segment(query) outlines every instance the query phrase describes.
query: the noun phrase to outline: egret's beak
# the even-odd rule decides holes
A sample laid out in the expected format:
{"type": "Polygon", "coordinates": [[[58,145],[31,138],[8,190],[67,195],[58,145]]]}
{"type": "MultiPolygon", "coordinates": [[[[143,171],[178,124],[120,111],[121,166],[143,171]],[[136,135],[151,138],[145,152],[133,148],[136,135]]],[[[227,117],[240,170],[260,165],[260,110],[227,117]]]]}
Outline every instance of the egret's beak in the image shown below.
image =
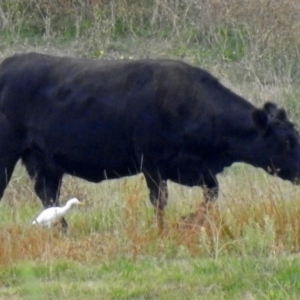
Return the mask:
{"type": "Polygon", "coordinates": [[[79,202],[78,205],[81,206],[85,206],[85,204],[81,202],[79,202]]]}

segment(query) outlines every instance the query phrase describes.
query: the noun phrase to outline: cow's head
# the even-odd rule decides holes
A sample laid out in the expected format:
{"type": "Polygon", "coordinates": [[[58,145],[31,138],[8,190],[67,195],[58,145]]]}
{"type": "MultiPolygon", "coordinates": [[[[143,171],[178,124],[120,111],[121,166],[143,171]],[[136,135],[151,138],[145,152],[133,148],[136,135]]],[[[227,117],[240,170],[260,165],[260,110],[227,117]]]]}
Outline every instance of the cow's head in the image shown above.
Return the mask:
{"type": "Polygon", "coordinates": [[[294,125],[288,118],[285,109],[278,109],[275,104],[269,102],[264,105],[262,109],[255,109],[252,114],[253,119],[258,131],[258,137],[257,142],[259,146],[255,149],[261,153],[252,153],[256,160],[256,164],[272,174],[277,174],[280,178],[289,180],[295,183],[299,183],[300,169],[300,141],[299,134],[294,125]]]}

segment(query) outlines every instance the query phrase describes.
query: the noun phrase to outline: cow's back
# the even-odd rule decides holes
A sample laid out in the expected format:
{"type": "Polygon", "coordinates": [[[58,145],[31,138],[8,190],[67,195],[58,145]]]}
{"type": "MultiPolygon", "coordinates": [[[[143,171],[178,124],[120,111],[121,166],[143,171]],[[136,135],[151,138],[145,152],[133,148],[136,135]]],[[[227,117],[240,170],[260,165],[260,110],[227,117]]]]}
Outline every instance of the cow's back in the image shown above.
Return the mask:
{"type": "Polygon", "coordinates": [[[158,154],[152,145],[164,144],[165,135],[163,128],[167,122],[163,109],[170,109],[164,99],[172,98],[172,93],[176,94],[176,87],[183,82],[173,82],[174,86],[170,86],[170,78],[175,68],[183,69],[180,62],[177,67],[173,61],[121,61],[117,62],[55,57],[32,53],[12,57],[4,61],[0,68],[0,109],[11,120],[12,124],[26,132],[26,143],[25,148],[44,156],[43,164],[51,161],[52,169],[56,165],[64,171],[92,180],[96,181],[102,178],[104,169],[106,177],[115,177],[133,174],[141,170],[143,152],[147,149],[152,157],[158,154]]]}

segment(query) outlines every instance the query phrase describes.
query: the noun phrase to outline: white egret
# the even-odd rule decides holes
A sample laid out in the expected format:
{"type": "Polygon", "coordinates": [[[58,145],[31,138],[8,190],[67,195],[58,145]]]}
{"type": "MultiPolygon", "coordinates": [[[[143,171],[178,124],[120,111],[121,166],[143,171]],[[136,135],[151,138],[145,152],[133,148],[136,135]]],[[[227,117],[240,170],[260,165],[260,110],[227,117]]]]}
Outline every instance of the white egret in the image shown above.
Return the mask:
{"type": "Polygon", "coordinates": [[[36,225],[40,225],[49,228],[56,223],[66,215],[74,205],[84,205],[77,198],[73,198],[69,200],[68,200],[64,206],[62,207],[51,207],[46,209],[38,216],[33,220],[32,224],[36,225]]]}

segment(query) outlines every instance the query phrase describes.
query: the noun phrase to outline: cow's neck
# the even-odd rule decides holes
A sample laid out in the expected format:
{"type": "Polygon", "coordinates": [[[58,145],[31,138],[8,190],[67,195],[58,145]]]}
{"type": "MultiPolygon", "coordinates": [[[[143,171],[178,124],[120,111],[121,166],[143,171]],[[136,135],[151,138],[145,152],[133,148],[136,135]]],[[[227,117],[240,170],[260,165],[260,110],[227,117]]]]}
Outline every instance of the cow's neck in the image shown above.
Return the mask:
{"type": "Polygon", "coordinates": [[[226,129],[227,134],[226,135],[225,142],[227,147],[225,149],[226,156],[228,157],[228,163],[231,164],[237,162],[241,162],[245,163],[250,164],[257,167],[265,167],[265,163],[258,160],[259,152],[258,146],[261,135],[257,129],[254,125],[251,117],[245,115],[245,120],[237,123],[232,127],[228,126],[226,129]]]}
{"type": "Polygon", "coordinates": [[[213,148],[215,149],[216,157],[218,152],[218,159],[222,161],[223,166],[226,167],[236,162],[242,162],[257,166],[257,163],[255,159],[255,150],[251,147],[256,144],[255,142],[259,137],[259,133],[253,122],[252,116],[252,112],[255,108],[253,105],[247,102],[242,98],[232,93],[231,98],[222,109],[220,113],[211,117],[211,124],[213,140],[213,148]]]}

